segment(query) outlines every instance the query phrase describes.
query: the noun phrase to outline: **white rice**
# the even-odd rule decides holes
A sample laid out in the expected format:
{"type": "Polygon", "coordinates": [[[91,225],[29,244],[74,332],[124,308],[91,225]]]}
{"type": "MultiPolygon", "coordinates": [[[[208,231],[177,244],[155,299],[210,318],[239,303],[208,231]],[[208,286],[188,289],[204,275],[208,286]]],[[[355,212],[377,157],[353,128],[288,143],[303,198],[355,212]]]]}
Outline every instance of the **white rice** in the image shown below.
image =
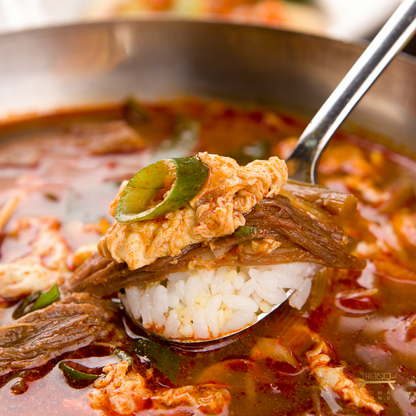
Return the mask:
{"type": "Polygon", "coordinates": [[[286,299],[286,289],[297,289],[289,300],[290,305],[298,309],[302,308],[310,294],[312,277],[319,266],[311,263],[291,263],[270,266],[250,267],[222,267],[214,271],[206,270],[197,270],[170,274],[165,281],[126,287],[124,295],[120,295],[131,316],[145,327],[168,338],[179,339],[188,338],[209,339],[237,331],[256,321],[261,313],[266,313],[286,299]]]}

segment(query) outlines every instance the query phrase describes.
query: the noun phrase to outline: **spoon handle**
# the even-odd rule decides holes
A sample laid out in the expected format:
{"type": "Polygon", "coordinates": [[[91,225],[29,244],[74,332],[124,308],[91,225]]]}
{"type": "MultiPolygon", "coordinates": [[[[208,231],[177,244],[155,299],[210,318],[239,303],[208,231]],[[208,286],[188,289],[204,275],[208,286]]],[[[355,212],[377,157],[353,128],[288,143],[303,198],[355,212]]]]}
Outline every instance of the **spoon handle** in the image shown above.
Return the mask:
{"type": "Polygon", "coordinates": [[[404,0],[339,84],[308,125],[299,139],[296,147],[291,155],[287,160],[291,179],[312,183],[316,183],[317,166],[323,151],[329,140],[339,126],[372,84],[393,58],[405,45],[412,36],[416,30],[416,0],[404,0]]]}

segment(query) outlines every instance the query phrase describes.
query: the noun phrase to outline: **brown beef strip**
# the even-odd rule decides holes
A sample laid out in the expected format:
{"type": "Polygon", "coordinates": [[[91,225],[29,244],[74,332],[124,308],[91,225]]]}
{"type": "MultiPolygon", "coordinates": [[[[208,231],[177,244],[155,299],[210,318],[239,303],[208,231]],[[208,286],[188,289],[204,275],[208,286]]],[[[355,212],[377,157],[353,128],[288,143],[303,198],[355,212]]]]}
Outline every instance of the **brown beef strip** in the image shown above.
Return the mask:
{"type": "Polygon", "coordinates": [[[354,217],[356,211],[358,200],[354,195],[348,193],[338,192],[328,188],[316,185],[307,184],[289,180],[280,193],[282,195],[288,197],[295,206],[297,202],[301,201],[309,206],[312,206],[322,212],[328,211],[328,213],[340,216],[341,218],[350,219],[354,217]]]}
{"type": "Polygon", "coordinates": [[[17,370],[28,369],[40,366],[64,353],[77,350],[99,340],[103,340],[116,342],[122,335],[122,330],[115,325],[119,312],[118,306],[109,300],[95,299],[84,293],[69,295],[61,301],[53,304],[46,308],[32,312],[21,318],[0,328],[0,376],[17,370]]]}
{"type": "Polygon", "coordinates": [[[100,297],[109,296],[117,292],[122,288],[138,282],[147,282],[163,280],[168,273],[186,270],[189,262],[194,258],[209,250],[209,248],[204,248],[199,244],[186,247],[178,257],[168,257],[160,258],[150,265],[136,270],[129,270],[125,263],[119,263],[102,258],[99,254],[95,254],[76,270],[73,275],[62,287],[62,292],[86,292],[100,297]],[[92,270],[90,263],[97,264],[103,264],[103,268],[88,275],[88,270],[92,270]]]}
{"type": "Polygon", "coordinates": [[[159,259],[150,265],[136,270],[129,270],[125,263],[107,262],[97,255],[93,257],[76,270],[72,278],[67,281],[65,288],[68,292],[86,292],[99,296],[108,296],[127,286],[134,284],[160,280],[164,279],[168,273],[187,270],[189,262],[201,257],[206,252],[221,252],[226,254],[220,256],[213,262],[213,266],[217,267],[229,265],[258,265],[297,262],[312,262],[335,268],[355,269],[359,270],[365,267],[365,262],[349,254],[343,248],[343,244],[348,240],[344,232],[329,219],[325,221],[319,220],[292,205],[286,197],[278,197],[265,199],[256,205],[252,212],[246,215],[246,225],[259,227],[256,234],[244,239],[239,239],[232,236],[216,239],[208,245],[198,244],[188,247],[177,257],[167,257],[159,259]],[[281,243],[280,247],[269,253],[257,254],[248,250],[241,249],[241,244],[247,241],[260,238],[268,238],[277,240],[281,243]],[[102,268],[98,269],[98,264],[103,264],[102,268]],[[90,274],[88,270],[95,270],[90,274]]]}
{"type": "Polygon", "coordinates": [[[282,235],[288,239],[292,244],[296,244],[314,255],[320,260],[319,263],[332,267],[338,268],[361,269],[365,266],[365,262],[347,253],[342,246],[348,242],[347,237],[341,228],[337,226],[331,221],[324,222],[313,218],[305,212],[294,207],[286,197],[279,196],[273,199],[265,199],[255,206],[255,208],[246,217],[247,225],[256,226],[260,229],[255,237],[272,238],[281,241],[282,235]]]}
{"type": "MultiPolygon", "coordinates": [[[[114,266],[119,264],[103,257],[98,254],[93,254],[89,259],[76,269],[76,272],[71,276],[70,281],[71,286],[76,286],[79,284],[84,284],[84,282],[88,280],[89,276],[91,276],[99,272],[105,270],[109,266],[113,265],[114,266]]],[[[84,290],[77,290],[77,292],[81,292],[84,290]]]]}

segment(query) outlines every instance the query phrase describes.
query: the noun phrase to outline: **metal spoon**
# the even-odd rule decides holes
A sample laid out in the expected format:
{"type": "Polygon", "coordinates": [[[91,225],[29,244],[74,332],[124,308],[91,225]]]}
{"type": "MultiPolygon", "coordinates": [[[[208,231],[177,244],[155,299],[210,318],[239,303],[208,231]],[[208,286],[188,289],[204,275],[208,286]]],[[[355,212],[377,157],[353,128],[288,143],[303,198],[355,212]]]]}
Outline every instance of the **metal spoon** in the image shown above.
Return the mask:
{"type": "MultiPolygon", "coordinates": [[[[323,150],[338,127],[389,63],[411,38],[416,30],[416,0],[404,0],[377,35],[314,117],[301,136],[293,152],[287,161],[291,180],[316,184],[317,168],[323,150]]],[[[220,348],[238,339],[239,335],[253,325],[227,335],[207,340],[171,339],[167,340],[177,348],[195,351],[206,351],[220,348]]],[[[283,302],[274,306],[271,312],[259,314],[254,325],[281,306],[283,302]]],[[[136,322],[137,325],[152,335],[160,338],[161,336],[146,329],[136,322]]],[[[294,289],[286,291],[286,300],[294,293],[294,289]]],[[[133,338],[135,336],[130,329],[126,327],[133,338]]]]}
{"type": "Polygon", "coordinates": [[[316,184],[317,168],[322,153],[333,134],[380,74],[412,37],[416,30],[416,0],[404,0],[387,22],[320,109],[308,125],[299,139],[293,152],[287,161],[291,179],[309,183],[316,184]]]}

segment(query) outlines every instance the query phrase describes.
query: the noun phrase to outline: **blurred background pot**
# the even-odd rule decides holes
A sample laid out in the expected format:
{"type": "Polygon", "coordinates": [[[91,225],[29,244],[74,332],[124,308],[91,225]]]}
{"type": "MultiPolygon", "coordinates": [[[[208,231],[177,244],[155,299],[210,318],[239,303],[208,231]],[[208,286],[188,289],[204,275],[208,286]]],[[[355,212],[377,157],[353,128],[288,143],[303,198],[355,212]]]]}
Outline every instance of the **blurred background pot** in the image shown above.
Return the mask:
{"type": "MultiPolygon", "coordinates": [[[[131,20],[74,24],[67,26],[44,28],[0,35],[0,115],[2,120],[24,113],[42,113],[62,108],[118,102],[130,95],[147,100],[158,100],[189,96],[217,97],[277,104],[284,109],[298,112],[309,117],[316,111],[362,52],[364,47],[317,36],[258,26],[210,21],[191,21],[161,18],[150,20],[131,20]]],[[[406,146],[411,153],[416,153],[416,61],[411,57],[403,55],[392,63],[349,117],[347,125],[356,124],[394,140],[397,148],[406,146]]]]}

